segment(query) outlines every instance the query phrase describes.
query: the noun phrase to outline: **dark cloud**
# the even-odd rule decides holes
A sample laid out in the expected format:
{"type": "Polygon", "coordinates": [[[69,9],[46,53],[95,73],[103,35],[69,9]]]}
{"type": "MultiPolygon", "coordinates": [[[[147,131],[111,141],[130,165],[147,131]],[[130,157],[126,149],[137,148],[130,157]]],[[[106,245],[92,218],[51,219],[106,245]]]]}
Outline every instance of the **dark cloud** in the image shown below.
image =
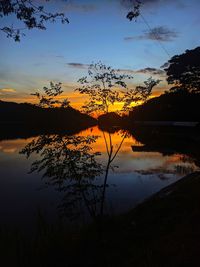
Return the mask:
{"type": "Polygon", "coordinates": [[[152,29],[145,33],[145,35],[147,38],[147,39],[163,41],[164,42],[168,41],[172,41],[173,39],[178,37],[178,33],[176,31],[168,29],[169,28],[162,26],[158,26],[160,27],[156,27],[152,29]]]}
{"type": "Polygon", "coordinates": [[[160,69],[148,67],[143,69],[137,70],[137,73],[149,74],[154,75],[165,76],[165,71],[160,69]]]}
{"type": "Polygon", "coordinates": [[[67,63],[68,66],[75,68],[84,69],[89,67],[89,64],[75,63],[67,63]]]}
{"type": "Polygon", "coordinates": [[[143,35],[139,35],[141,36],[132,36],[124,37],[124,40],[127,41],[139,40],[143,40],[147,38],[143,35]]]}
{"type": "Polygon", "coordinates": [[[162,69],[168,68],[169,66],[169,62],[164,63],[162,66],[159,67],[162,69]]]}
{"type": "Polygon", "coordinates": [[[64,7],[64,11],[75,11],[88,12],[93,11],[97,9],[97,7],[94,2],[93,4],[80,3],[80,1],[72,0],[61,0],[65,3],[66,3],[64,7]]]}
{"type": "Polygon", "coordinates": [[[123,72],[131,74],[139,74],[137,73],[142,74],[154,75],[161,76],[165,76],[165,71],[160,69],[149,67],[145,67],[147,68],[137,70],[127,69],[118,69],[119,72],[123,72]]]}
{"type": "MultiPolygon", "coordinates": [[[[146,68],[140,69],[116,69],[116,71],[125,73],[130,74],[130,75],[139,73],[140,74],[147,74],[152,75],[165,76],[165,71],[159,68],[147,67],[146,68]]],[[[88,69],[88,68],[90,65],[91,64],[75,63],[67,63],[67,66],[74,68],[83,69],[88,69]]]]}
{"type": "MultiPolygon", "coordinates": [[[[130,75],[139,73],[140,74],[147,74],[152,75],[165,76],[165,71],[160,69],[149,67],[146,68],[137,70],[131,69],[116,69],[116,71],[125,73],[130,74],[130,75]]],[[[67,63],[67,65],[73,68],[83,69],[87,69],[90,65],[89,64],[75,63],[67,63]]]]}
{"type": "Polygon", "coordinates": [[[115,71],[126,73],[131,75],[132,74],[138,73],[136,72],[138,71],[131,69],[118,69],[115,71]]]}
{"type": "MultiPolygon", "coordinates": [[[[137,4],[137,1],[135,0],[120,0],[120,4],[125,8],[130,8],[135,7],[133,6],[137,4]]],[[[152,4],[160,2],[160,0],[140,0],[140,1],[142,5],[146,4],[145,5],[150,3],[150,4],[154,3],[152,4]]]]}
{"type": "MultiPolygon", "coordinates": [[[[167,4],[172,3],[176,5],[176,7],[181,8],[185,7],[185,3],[184,5],[183,1],[179,0],[173,1],[175,0],[140,0],[142,7],[143,8],[154,7],[154,8],[159,5],[167,4]]],[[[120,2],[121,6],[127,9],[132,9],[136,3],[138,1],[134,0],[120,0],[120,2]]]]}
{"type": "Polygon", "coordinates": [[[178,37],[178,33],[175,31],[164,26],[158,26],[160,27],[155,27],[150,30],[145,32],[143,35],[135,36],[129,36],[124,38],[125,41],[142,40],[157,40],[163,42],[167,42],[172,41],[176,38],[178,37]]]}

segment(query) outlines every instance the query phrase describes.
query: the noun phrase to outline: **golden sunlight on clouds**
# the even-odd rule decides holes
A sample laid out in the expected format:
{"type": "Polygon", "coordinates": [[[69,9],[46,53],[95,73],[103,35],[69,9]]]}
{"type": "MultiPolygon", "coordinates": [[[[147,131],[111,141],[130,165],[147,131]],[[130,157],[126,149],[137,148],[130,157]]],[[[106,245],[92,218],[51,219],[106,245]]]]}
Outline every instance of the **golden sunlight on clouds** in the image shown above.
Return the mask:
{"type": "Polygon", "coordinates": [[[10,102],[23,103],[27,102],[26,103],[36,104],[37,102],[35,98],[33,96],[25,94],[15,93],[17,94],[10,96],[12,95],[5,95],[1,93],[0,94],[0,100],[10,102]]]}
{"type": "Polygon", "coordinates": [[[0,141],[0,152],[7,153],[12,153],[19,152],[27,143],[32,141],[35,138],[29,138],[27,139],[22,139],[8,140],[0,141]]]}
{"type": "Polygon", "coordinates": [[[16,93],[16,90],[12,88],[2,88],[1,90],[0,88],[0,93],[16,93]]]}

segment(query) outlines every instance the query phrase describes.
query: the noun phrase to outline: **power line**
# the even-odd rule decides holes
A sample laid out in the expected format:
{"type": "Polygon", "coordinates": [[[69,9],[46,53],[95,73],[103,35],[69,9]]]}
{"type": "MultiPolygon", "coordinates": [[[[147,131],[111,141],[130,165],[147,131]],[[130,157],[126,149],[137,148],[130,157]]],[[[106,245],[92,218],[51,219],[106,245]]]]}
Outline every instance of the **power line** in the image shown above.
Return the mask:
{"type": "Polygon", "coordinates": [[[158,35],[154,32],[149,24],[140,11],[140,15],[142,19],[147,26],[150,31],[154,36],[156,40],[157,40],[160,45],[160,46],[167,55],[170,59],[171,57],[169,53],[165,47],[161,42],[159,39],[158,35]]]}

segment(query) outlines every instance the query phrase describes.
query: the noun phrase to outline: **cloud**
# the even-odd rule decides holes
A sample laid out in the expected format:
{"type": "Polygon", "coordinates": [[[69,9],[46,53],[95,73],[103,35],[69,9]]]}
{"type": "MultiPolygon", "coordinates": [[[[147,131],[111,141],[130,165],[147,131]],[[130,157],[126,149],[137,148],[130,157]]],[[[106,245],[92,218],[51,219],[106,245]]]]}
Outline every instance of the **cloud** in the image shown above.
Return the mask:
{"type": "Polygon", "coordinates": [[[89,64],[77,63],[66,63],[67,65],[74,68],[85,69],[89,67],[89,64]]]}
{"type": "Polygon", "coordinates": [[[165,71],[160,69],[148,67],[143,69],[137,70],[137,73],[148,74],[154,75],[165,76],[165,71]]]}
{"type": "MultiPolygon", "coordinates": [[[[140,36],[127,36],[129,37],[124,37],[124,40],[127,41],[139,40],[140,38],[140,36]]],[[[143,37],[142,39],[144,39],[143,37]]]]}
{"type": "Polygon", "coordinates": [[[94,4],[87,3],[89,4],[84,3],[84,4],[74,0],[62,0],[63,3],[64,1],[64,10],[63,10],[64,12],[71,11],[89,12],[93,11],[97,9],[97,6],[93,3],[94,4]]]}
{"type": "MultiPolygon", "coordinates": [[[[141,8],[153,8],[157,7],[161,5],[167,4],[167,6],[170,2],[170,4],[174,4],[177,8],[184,8],[186,6],[184,2],[180,0],[173,1],[175,0],[141,0],[142,3],[141,8]]],[[[136,3],[136,0],[118,0],[120,1],[120,5],[124,8],[128,9],[132,9],[136,3]]]]}
{"type": "MultiPolygon", "coordinates": [[[[164,70],[150,67],[148,67],[141,69],[137,70],[131,69],[116,69],[116,71],[121,72],[123,72],[131,75],[132,74],[140,73],[141,74],[147,74],[152,75],[165,76],[165,72],[164,70]]],[[[77,63],[67,63],[67,65],[73,68],[83,69],[87,69],[90,65],[89,64],[77,63]]]]}
{"type": "Polygon", "coordinates": [[[159,67],[162,69],[168,68],[170,64],[168,63],[170,62],[167,62],[165,63],[161,66],[159,67]]]}
{"type": "Polygon", "coordinates": [[[14,88],[18,90],[18,91],[27,90],[33,90],[36,88],[40,88],[42,83],[47,81],[46,80],[46,79],[38,77],[38,76],[27,73],[21,72],[20,70],[12,68],[7,68],[1,69],[1,65],[0,68],[0,80],[1,88],[14,88]]]}
{"type": "Polygon", "coordinates": [[[56,58],[64,58],[64,56],[62,55],[55,55],[56,58]]]}
{"type": "Polygon", "coordinates": [[[178,37],[178,33],[175,31],[164,26],[158,26],[160,27],[155,27],[150,30],[145,32],[143,35],[135,36],[129,36],[124,38],[125,41],[142,40],[157,40],[163,42],[167,42],[172,41],[176,38],[178,37]]]}
{"type": "Polygon", "coordinates": [[[168,41],[172,41],[173,39],[178,37],[178,33],[176,31],[168,29],[169,28],[162,26],[158,26],[160,27],[156,27],[152,29],[145,33],[146,37],[149,39],[153,40],[157,40],[165,42],[168,41]]]}
{"type": "MultiPolygon", "coordinates": [[[[123,7],[128,8],[132,8],[136,3],[137,5],[137,1],[135,0],[120,0],[120,3],[123,7]]],[[[162,3],[169,2],[169,0],[141,0],[142,5],[146,5],[153,4],[162,3]]]]}
{"type": "Polygon", "coordinates": [[[1,90],[0,88],[0,92],[3,93],[16,93],[16,90],[12,88],[2,88],[1,90]]]}
{"type": "Polygon", "coordinates": [[[165,75],[165,71],[158,68],[147,67],[142,69],[137,70],[127,69],[118,69],[119,72],[124,72],[130,74],[144,74],[153,75],[160,76],[164,77],[165,75]]]}
{"type": "MultiPolygon", "coordinates": [[[[159,68],[147,67],[142,69],[137,70],[131,69],[116,69],[116,71],[126,73],[131,75],[136,74],[145,74],[161,76],[165,77],[165,71],[159,68]]],[[[73,68],[84,69],[88,69],[88,68],[90,65],[91,64],[75,63],[67,63],[67,65],[73,68]]]]}

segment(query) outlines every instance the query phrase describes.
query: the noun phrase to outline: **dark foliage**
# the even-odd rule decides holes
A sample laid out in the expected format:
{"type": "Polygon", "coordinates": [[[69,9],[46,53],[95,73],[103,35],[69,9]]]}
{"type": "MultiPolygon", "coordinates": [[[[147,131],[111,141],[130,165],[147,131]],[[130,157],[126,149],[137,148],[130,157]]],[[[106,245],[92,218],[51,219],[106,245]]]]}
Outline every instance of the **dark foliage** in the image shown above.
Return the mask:
{"type": "Polygon", "coordinates": [[[200,111],[199,107],[200,99],[200,94],[194,93],[189,93],[186,91],[180,91],[174,92],[164,94],[160,96],[149,100],[142,105],[133,108],[133,109],[129,114],[129,118],[131,122],[138,121],[200,121],[200,111]]]}
{"type": "Polygon", "coordinates": [[[133,76],[125,74],[121,74],[119,70],[116,70],[109,66],[107,66],[100,62],[89,65],[88,72],[88,76],[82,78],[77,81],[82,85],[76,89],[80,94],[87,95],[89,99],[82,108],[86,113],[91,114],[95,112],[98,114],[98,112],[105,114],[110,112],[110,107],[115,104],[119,103],[123,103],[122,111],[128,111],[131,107],[131,103],[139,101],[146,101],[151,94],[153,89],[161,80],[154,80],[150,78],[145,81],[143,86],[137,86],[133,88],[129,89],[127,85],[128,80],[132,79],[133,76]]]}
{"type": "Polygon", "coordinates": [[[59,130],[63,130],[68,131],[70,130],[74,133],[79,131],[85,128],[90,127],[96,124],[96,120],[91,117],[87,115],[83,114],[77,110],[71,107],[63,108],[43,108],[33,105],[25,103],[23,104],[19,104],[12,102],[8,102],[0,101],[0,114],[2,114],[0,122],[2,126],[1,129],[2,134],[7,129],[14,129],[14,133],[17,132],[21,132],[18,130],[23,129],[29,135],[41,133],[45,131],[48,132],[54,132],[59,130]]]}
{"type": "Polygon", "coordinates": [[[184,155],[182,160],[189,158],[194,161],[197,166],[200,166],[200,140],[199,129],[196,128],[192,129],[187,129],[177,128],[170,127],[148,126],[148,128],[140,126],[134,127],[133,125],[129,131],[129,132],[137,141],[143,144],[142,146],[132,146],[133,152],[158,152],[163,154],[164,156],[169,155],[180,154],[184,155]]]}
{"type": "Polygon", "coordinates": [[[1,229],[0,234],[1,262],[3,266],[38,267],[49,267],[53,266],[60,267],[66,266],[129,267],[135,266],[144,267],[148,266],[151,267],[159,266],[166,267],[172,266],[176,267],[181,266],[199,267],[199,251],[200,243],[199,239],[200,205],[200,196],[199,192],[200,182],[200,173],[194,173],[163,189],[130,212],[119,217],[106,221],[103,227],[105,233],[102,243],[96,233],[94,225],[81,229],[77,227],[73,230],[68,224],[65,228],[60,222],[55,225],[47,224],[41,215],[39,218],[37,234],[32,238],[26,238],[20,233],[15,230],[11,231],[1,229]]]}
{"type": "Polygon", "coordinates": [[[70,102],[67,98],[63,100],[59,100],[58,97],[59,96],[63,93],[62,87],[62,83],[55,83],[51,81],[50,83],[50,87],[43,87],[44,93],[46,94],[42,94],[38,92],[30,94],[36,96],[39,101],[38,106],[44,108],[53,108],[58,107],[65,108],[70,106],[70,102]]]}
{"type": "Polygon", "coordinates": [[[131,22],[134,18],[135,22],[140,14],[140,10],[142,2],[138,0],[135,0],[135,2],[133,6],[133,9],[127,14],[126,18],[130,20],[131,22]]]}
{"type": "Polygon", "coordinates": [[[99,127],[103,126],[107,127],[120,126],[121,124],[121,120],[122,120],[121,116],[114,112],[109,112],[109,113],[101,115],[98,118],[98,124],[101,126],[99,127]]]}
{"type": "Polygon", "coordinates": [[[186,52],[180,55],[173,56],[168,62],[169,66],[165,69],[167,76],[167,80],[169,84],[174,84],[175,86],[170,90],[180,90],[178,89],[186,90],[189,92],[196,93],[200,93],[200,47],[190,50],[186,50],[186,52]]]}
{"type": "MultiPolygon", "coordinates": [[[[46,28],[45,23],[48,22],[55,22],[56,20],[60,20],[62,24],[63,23],[69,23],[68,19],[66,18],[64,13],[52,13],[48,11],[43,7],[45,6],[37,5],[37,1],[27,0],[1,0],[0,3],[0,18],[2,18],[6,16],[13,15],[15,16],[17,20],[22,22],[23,26],[22,28],[16,28],[12,26],[5,26],[1,28],[0,29],[3,32],[7,35],[7,37],[13,38],[16,41],[20,41],[20,37],[25,35],[24,32],[25,29],[32,29],[36,28],[41,30],[45,30],[46,28]]],[[[50,0],[44,0],[47,2],[50,0]]]]}
{"type": "Polygon", "coordinates": [[[126,81],[133,78],[131,75],[121,74],[116,70],[109,66],[104,65],[101,61],[90,65],[88,69],[88,76],[83,77],[77,81],[82,85],[76,89],[79,93],[83,95],[87,95],[89,99],[82,108],[86,113],[91,114],[95,112],[98,113],[98,112],[103,113],[108,113],[111,106],[118,102],[124,102],[123,96],[124,92],[121,92],[115,88],[123,88],[128,90],[127,86],[126,81]]]}

